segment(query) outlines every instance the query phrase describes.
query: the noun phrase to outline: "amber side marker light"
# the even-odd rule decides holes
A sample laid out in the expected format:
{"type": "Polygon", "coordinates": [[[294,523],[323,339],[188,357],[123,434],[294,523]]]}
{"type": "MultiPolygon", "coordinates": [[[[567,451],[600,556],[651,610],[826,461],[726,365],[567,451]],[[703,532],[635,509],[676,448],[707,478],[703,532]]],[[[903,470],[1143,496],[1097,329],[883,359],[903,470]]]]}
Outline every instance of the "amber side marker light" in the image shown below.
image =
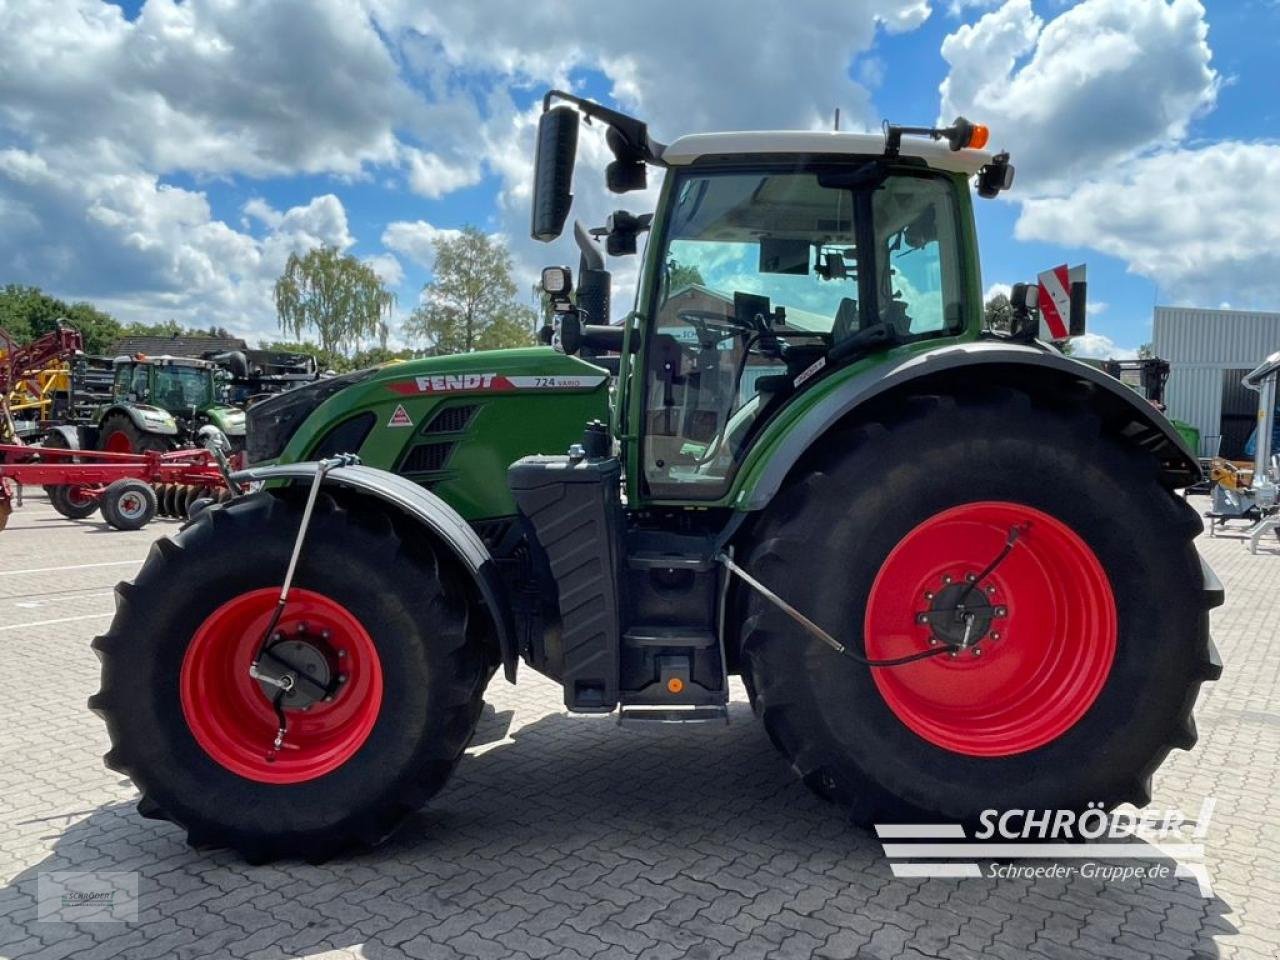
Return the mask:
{"type": "Polygon", "coordinates": [[[678,694],[682,692],[684,688],[684,681],[677,677],[672,677],[667,680],[666,686],[669,693],[674,694],[678,694]]]}

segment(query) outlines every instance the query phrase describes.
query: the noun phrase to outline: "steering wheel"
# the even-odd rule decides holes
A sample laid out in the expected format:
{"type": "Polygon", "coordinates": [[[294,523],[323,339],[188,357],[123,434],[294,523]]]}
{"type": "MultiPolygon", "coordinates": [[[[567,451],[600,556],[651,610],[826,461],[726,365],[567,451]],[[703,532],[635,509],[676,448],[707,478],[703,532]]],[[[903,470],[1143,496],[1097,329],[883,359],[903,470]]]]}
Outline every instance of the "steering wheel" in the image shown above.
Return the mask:
{"type": "Polygon", "coordinates": [[[701,345],[712,346],[728,338],[746,333],[754,332],[754,327],[740,323],[736,319],[715,311],[695,310],[680,311],[677,315],[678,319],[693,326],[698,333],[701,345]]]}

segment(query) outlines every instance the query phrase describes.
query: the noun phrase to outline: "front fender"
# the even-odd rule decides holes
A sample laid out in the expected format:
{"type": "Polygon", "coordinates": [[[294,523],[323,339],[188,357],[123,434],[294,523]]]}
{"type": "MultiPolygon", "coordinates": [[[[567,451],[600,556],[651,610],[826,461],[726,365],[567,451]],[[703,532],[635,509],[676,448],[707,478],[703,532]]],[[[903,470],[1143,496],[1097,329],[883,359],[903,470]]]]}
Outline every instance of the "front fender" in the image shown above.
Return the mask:
{"type": "Polygon", "coordinates": [[[139,431],[162,436],[175,436],[180,432],[174,416],[161,408],[146,404],[123,404],[117,403],[106,408],[98,419],[99,424],[109,415],[119,413],[125,414],[139,431]]]}
{"type": "Polygon", "coordinates": [[[1082,381],[1095,387],[1090,403],[1109,426],[1122,437],[1154,455],[1160,462],[1163,482],[1172,489],[1198,481],[1202,474],[1197,457],[1163,414],[1126,385],[1095,368],[1042,348],[1004,342],[977,341],[959,343],[875,365],[835,383],[794,422],[787,422],[779,439],[762,438],[759,456],[744,464],[742,488],[732,501],[736,510],[751,511],[767,506],[801,456],[831,428],[867,402],[907,388],[939,389],[949,385],[962,392],[966,386],[1012,385],[1033,394],[1056,392],[1082,381]]]}
{"type": "MultiPolygon", "coordinates": [[[[415,483],[390,472],[358,465],[331,469],[325,476],[324,483],[345,487],[388,503],[425,527],[448,549],[468,573],[493,621],[507,679],[514,683],[517,657],[511,609],[494,562],[487,548],[467,522],[444,500],[415,483]]],[[[253,468],[232,475],[238,481],[269,481],[284,480],[309,482],[315,477],[317,466],[313,461],[253,468]]]]}

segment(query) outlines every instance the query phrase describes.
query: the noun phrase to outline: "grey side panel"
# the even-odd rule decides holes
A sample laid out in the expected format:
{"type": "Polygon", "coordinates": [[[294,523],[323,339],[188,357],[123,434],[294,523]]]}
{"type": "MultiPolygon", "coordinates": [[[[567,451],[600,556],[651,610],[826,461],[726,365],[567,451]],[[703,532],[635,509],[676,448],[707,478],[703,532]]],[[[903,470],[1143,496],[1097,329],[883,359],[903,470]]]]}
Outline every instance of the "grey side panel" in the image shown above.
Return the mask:
{"type": "Polygon", "coordinates": [[[171,427],[164,427],[154,424],[149,424],[142,415],[135,407],[127,405],[117,405],[106,409],[99,421],[107,416],[118,413],[124,413],[138,429],[145,433],[162,436],[175,436],[178,432],[176,425],[171,427]]]}
{"type": "Polygon", "coordinates": [[[741,509],[758,511],[769,503],[804,452],[842,418],[867,401],[915,381],[964,370],[976,383],[987,384],[1026,379],[1031,389],[1053,390],[1056,385],[1075,380],[1094,384],[1117,419],[1127,420],[1132,425],[1123,434],[1159,457],[1166,482],[1173,486],[1187,485],[1201,478],[1199,461],[1167,419],[1135,391],[1101,371],[1057,353],[1031,346],[991,341],[979,341],[945,347],[871,369],[851,379],[821,401],[789,433],[741,509]]]}
{"type": "MultiPolygon", "coordinates": [[[[489,551],[472,528],[446,501],[402,476],[364,466],[332,468],[326,476],[325,482],[367,493],[396,507],[431,530],[450,549],[471,575],[494,622],[507,679],[514,682],[517,655],[511,611],[506,592],[489,551]]],[[[308,482],[315,476],[316,464],[303,462],[298,463],[251,468],[233,475],[237,480],[250,481],[294,480],[308,482]]]]}

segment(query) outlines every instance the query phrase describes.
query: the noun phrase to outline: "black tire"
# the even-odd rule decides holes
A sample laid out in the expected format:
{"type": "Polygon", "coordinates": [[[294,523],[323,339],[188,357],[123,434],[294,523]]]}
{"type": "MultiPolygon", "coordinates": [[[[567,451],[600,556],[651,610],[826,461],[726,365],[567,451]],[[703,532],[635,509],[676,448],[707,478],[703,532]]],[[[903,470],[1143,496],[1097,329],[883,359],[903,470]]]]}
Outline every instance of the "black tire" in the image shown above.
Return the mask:
{"type": "Polygon", "coordinates": [[[61,515],[70,519],[83,519],[90,516],[99,509],[99,500],[85,497],[79,493],[79,488],[66,485],[45,486],[52,506],[61,515]]]}
{"type": "Polygon", "coordinates": [[[1158,482],[1155,460],[1102,430],[1096,416],[1063,400],[1041,407],[1021,392],[1003,391],[968,397],[918,397],[883,412],[881,420],[851,425],[832,434],[774,501],[753,533],[746,566],[787,600],[862,653],[862,627],[873,583],[888,555],[918,524],[965,503],[1002,501],[1034,508],[1062,522],[1094,552],[1114,596],[1115,654],[1100,688],[1082,716],[1048,742],[1008,755],[978,755],[945,748],[914,732],[882,696],[870,668],[834,652],[753,592],[742,596],[743,674],[770,737],[810,787],[827,798],[847,805],[860,824],[932,817],[971,823],[984,809],[1086,809],[1089,804],[1149,803],[1151,775],[1173,747],[1189,749],[1197,739],[1192,711],[1201,682],[1221,673],[1208,635],[1206,610],[1210,605],[1193,539],[1203,527],[1195,512],[1158,482]]]}
{"type": "MultiPolygon", "coordinates": [[[[55,430],[51,430],[42,440],[39,445],[43,447],[58,449],[70,449],[70,446],[64,436],[59,432],[55,430]]],[[[55,485],[43,485],[44,492],[52,499],[55,485]]],[[[62,463],[71,462],[76,462],[75,458],[69,461],[59,458],[58,462],[62,463]]]]}
{"type": "Polygon", "coordinates": [[[101,496],[101,507],[103,518],[114,529],[128,531],[141,529],[155,517],[157,510],[157,498],[154,489],[146,482],[138,479],[122,478],[111,482],[101,496]]]}
{"type": "Polygon", "coordinates": [[[350,847],[377,844],[443,786],[459,760],[481,713],[483,690],[494,669],[490,621],[477,604],[466,580],[414,525],[366,501],[320,497],[296,573],[295,588],[315,592],[345,607],[363,626],[376,650],[384,690],[368,738],[337,768],[304,782],[268,783],[237,774],[211,757],[196,739],[183,711],[180,678],[187,652],[203,621],[232,598],[279,585],[302,514],[299,500],[263,492],[205,511],[173,538],[158,541],[135,581],[117,587],[117,613],[109,631],[92,644],[102,660],[102,687],[89,703],[106,721],[113,749],[104,757],[108,767],[129,776],[142,794],[138,811],[186,827],[190,844],[229,846],[254,863],[287,856],[318,862],[350,847]]]}
{"type": "Polygon", "coordinates": [[[141,430],[127,414],[118,412],[104,417],[100,425],[98,446],[99,450],[107,450],[110,439],[117,434],[129,439],[129,452],[138,453],[151,450],[166,452],[175,448],[172,439],[161,435],[148,433],[141,430]]]}

